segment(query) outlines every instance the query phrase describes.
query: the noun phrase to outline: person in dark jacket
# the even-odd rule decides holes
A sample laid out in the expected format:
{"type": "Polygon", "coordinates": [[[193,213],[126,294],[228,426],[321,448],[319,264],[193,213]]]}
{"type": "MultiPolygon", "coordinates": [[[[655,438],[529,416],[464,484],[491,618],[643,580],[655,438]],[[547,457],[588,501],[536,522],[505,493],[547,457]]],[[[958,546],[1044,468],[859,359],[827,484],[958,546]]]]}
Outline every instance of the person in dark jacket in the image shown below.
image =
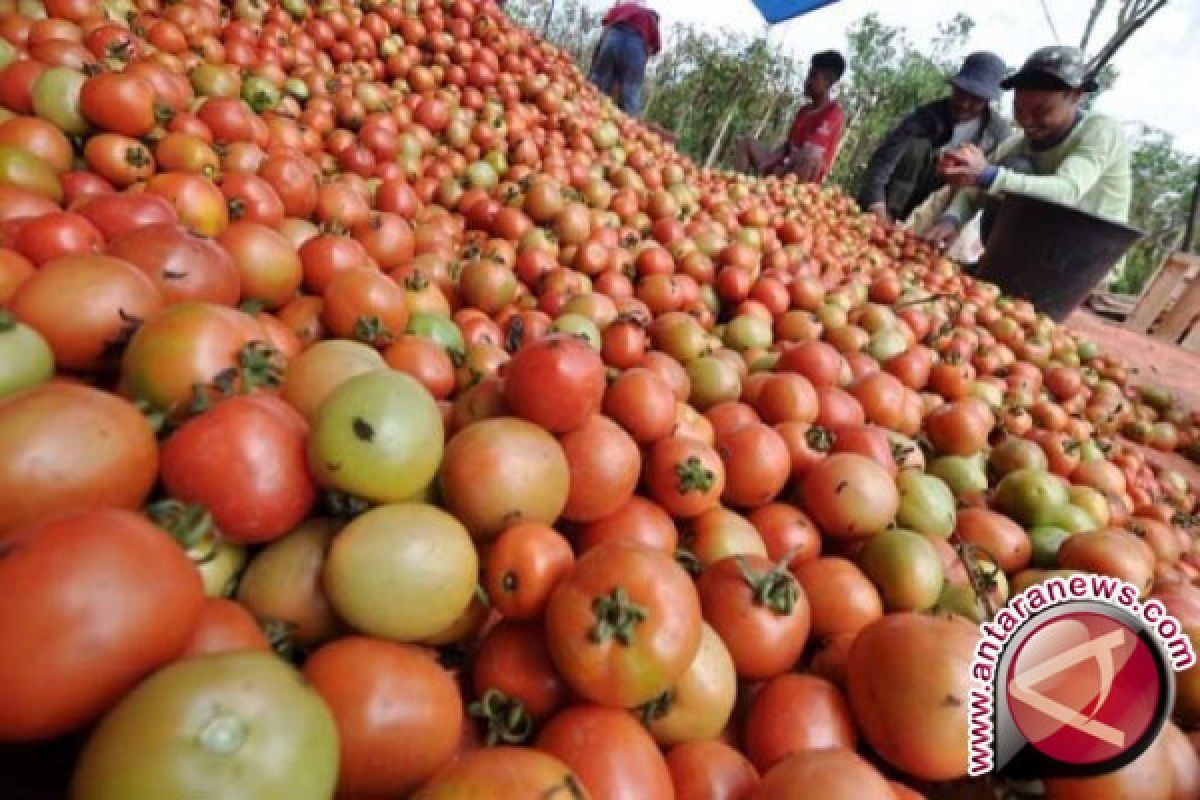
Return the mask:
{"type": "Polygon", "coordinates": [[[902,221],[945,184],[936,167],[939,155],[967,143],[974,144],[986,153],[990,153],[1011,134],[1011,124],[991,106],[1002,94],[1001,84],[1007,73],[1007,66],[998,56],[987,52],[976,52],[967,57],[957,75],[950,78],[951,94],[935,102],[919,107],[902,121],[888,136],[870,159],[863,180],[859,198],[861,207],[874,213],[885,222],[902,221]]]}
{"type": "Polygon", "coordinates": [[[602,20],[605,30],[595,52],[588,79],[608,96],[619,87],[618,106],[630,116],[639,116],[642,110],[644,80],[648,59],[661,51],[658,13],[646,7],[644,0],[633,2],[619,2],[610,9],[602,20]]]}

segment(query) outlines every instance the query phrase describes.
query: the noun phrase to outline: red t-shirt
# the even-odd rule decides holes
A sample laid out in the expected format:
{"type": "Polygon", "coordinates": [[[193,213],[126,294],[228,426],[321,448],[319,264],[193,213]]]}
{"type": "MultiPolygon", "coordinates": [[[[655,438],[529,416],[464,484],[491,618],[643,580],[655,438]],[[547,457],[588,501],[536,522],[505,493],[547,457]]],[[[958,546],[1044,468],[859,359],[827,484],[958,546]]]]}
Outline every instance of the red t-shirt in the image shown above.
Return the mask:
{"type": "Polygon", "coordinates": [[[646,43],[648,53],[655,56],[661,49],[661,42],[658,24],[658,16],[652,11],[631,3],[621,3],[610,9],[602,20],[603,24],[607,26],[623,23],[635,29],[646,43]]]}
{"type": "Polygon", "coordinates": [[[844,115],[839,103],[834,99],[822,107],[804,106],[797,113],[788,137],[789,142],[796,148],[801,148],[806,145],[813,145],[823,150],[821,180],[827,176],[832,167],[844,128],[844,115]]]}

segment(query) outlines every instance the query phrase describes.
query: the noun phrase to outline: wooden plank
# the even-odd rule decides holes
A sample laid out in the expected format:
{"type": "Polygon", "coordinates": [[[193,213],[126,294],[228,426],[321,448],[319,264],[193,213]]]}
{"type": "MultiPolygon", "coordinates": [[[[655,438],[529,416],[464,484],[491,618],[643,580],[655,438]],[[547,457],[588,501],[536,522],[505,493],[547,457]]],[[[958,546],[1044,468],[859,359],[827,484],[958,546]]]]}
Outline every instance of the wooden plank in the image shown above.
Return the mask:
{"type": "Polygon", "coordinates": [[[1181,348],[1189,352],[1196,353],[1200,353],[1200,322],[1196,322],[1180,344],[1181,348]]]}
{"type": "Polygon", "coordinates": [[[1125,329],[1140,333],[1146,333],[1170,302],[1180,284],[1186,279],[1190,268],[1186,261],[1172,255],[1166,260],[1140,298],[1123,325],[1125,329]]]}
{"type": "Polygon", "coordinates": [[[1173,306],[1163,315],[1161,323],[1155,333],[1156,337],[1175,344],[1184,333],[1190,329],[1193,323],[1200,314],[1200,281],[1193,280],[1173,306]]]}

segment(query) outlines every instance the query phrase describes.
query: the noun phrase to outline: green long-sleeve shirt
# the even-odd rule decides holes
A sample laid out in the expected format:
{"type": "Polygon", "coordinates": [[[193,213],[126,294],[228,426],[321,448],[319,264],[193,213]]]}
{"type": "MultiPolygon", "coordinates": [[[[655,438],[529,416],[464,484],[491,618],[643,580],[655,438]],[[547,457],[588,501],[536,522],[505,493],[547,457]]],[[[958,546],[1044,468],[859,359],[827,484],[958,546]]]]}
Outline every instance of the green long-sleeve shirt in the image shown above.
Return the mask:
{"type": "Polygon", "coordinates": [[[961,223],[969,221],[981,208],[985,192],[991,194],[1006,192],[1029,195],[1075,207],[1081,210],[1124,223],[1128,221],[1132,192],[1132,179],[1129,149],[1120,122],[1100,114],[1091,113],[1086,115],[1064,140],[1056,146],[1042,150],[1034,149],[1022,132],[1012,136],[998,147],[992,158],[994,163],[1001,163],[1011,156],[1024,156],[1032,160],[1038,174],[1026,175],[1001,167],[989,189],[965,189],[957,192],[946,213],[961,223]]]}

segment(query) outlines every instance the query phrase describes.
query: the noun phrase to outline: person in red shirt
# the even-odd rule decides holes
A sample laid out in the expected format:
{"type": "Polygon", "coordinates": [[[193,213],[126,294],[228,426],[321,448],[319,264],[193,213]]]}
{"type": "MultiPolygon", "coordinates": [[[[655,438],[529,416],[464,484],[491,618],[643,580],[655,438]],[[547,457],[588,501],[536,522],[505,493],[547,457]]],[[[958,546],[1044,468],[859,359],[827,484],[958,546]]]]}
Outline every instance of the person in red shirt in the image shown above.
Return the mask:
{"type": "Polygon", "coordinates": [[[619,2],[610,9],[603,19],[605,31],[596,49],[588,78],[604,93],[610,95],[619,88],[618,106],[629,115],[638,116],[642,111],[643,87],[648,59],[661,51],[658,13],[646,7],[644,0],[632,2],[619,2]]]}
{"type": "Polygon", "coordinates": [[[836,51],[826,51],[813,56],[804,86],[809,102],[798,110],[787,138],[778,148],[770,148],[754,137],[743,137],[737,141],[735,151],[735,167],[738,171],[763,175],[783,176],[793,172],[803,182],[823,182],[832,168],[844,129],[844,114],[838,101],[832,97],[832,89],[846,71],[845,59],[836,51]]]}

